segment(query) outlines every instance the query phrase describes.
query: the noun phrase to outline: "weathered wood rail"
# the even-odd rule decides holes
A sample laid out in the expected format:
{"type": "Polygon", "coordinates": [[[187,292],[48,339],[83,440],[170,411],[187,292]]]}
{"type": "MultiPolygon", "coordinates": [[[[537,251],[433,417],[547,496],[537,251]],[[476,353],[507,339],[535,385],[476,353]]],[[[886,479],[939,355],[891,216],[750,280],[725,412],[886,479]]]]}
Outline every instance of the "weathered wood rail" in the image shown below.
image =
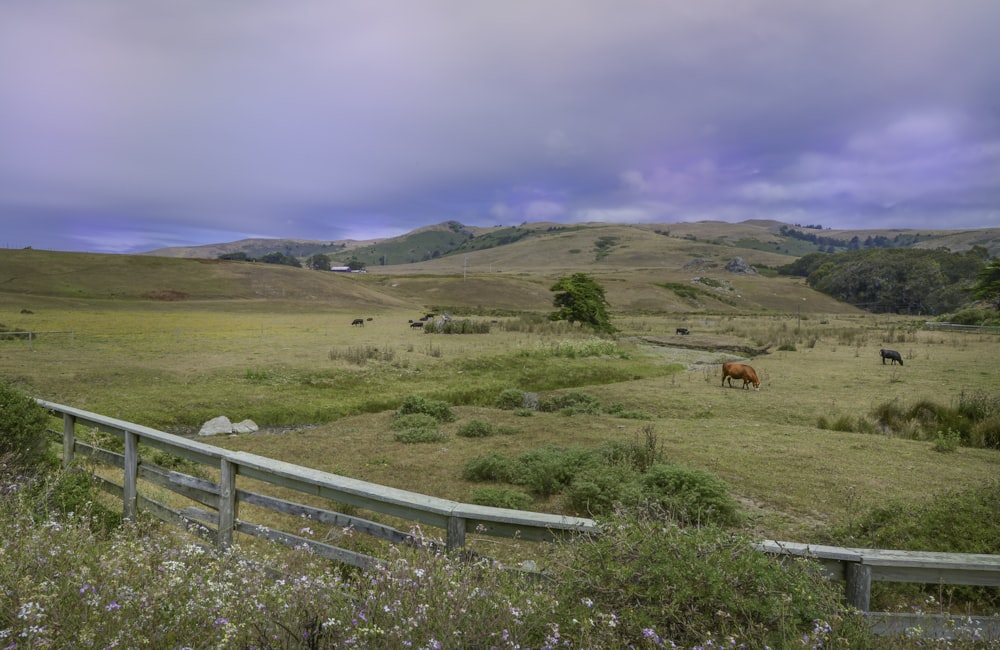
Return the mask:
{"type": "Polygon", "coordinates": [[[245,477],[346,505],[445,530],[446,549],[464,549],[468,532],[497,537],[536,541],[551,540],[566,532],[594,530],[597,524],[590,519],[467,504],[370,483],[244,452],[232,451],[151,428],[59,404],[38,400],[43,407],[64,420],[61,434],[64,466],[80,455],[123,470],[122,485],[101,478],[103,488],[122,497],[124,518],[134,520],[140,507],[165,520],[182,525],[225,548],[232,545],[234,530],[291,545],[308,545],[320,554],[364,568],[378,559],[240,519],[239,504],[254,505],[375,536],[386,541],[425,544],[435,543],[380,523],[240,489],[236,477],[245,477]],[[215,482],[164,469],[139,460],[139,444],[218,470],[219,480],[215,482]],[[211,513],[193,506],[179,511],[138,494],[139,478],[214,509],[211,513]],[[76,426],[89,426],[123,440],[125,453],[120,454],[77,441],[76,426]]]}
{"type": "MultiPolygon", "coordinates": [[[[353,479],[244,452],[236,452],[117,419],[37,399],[52,414],[63,418],[63,430],[54,432],[62,440],[64,464],[69,465],[77,454],[123,470],[122,485],[101,477],[102,487],[123,499],[123,516],[133,520],[140,508],[164,520],[182,526],[224,548],[232,545],[234,531],[289,545],[309,547],[319,555],[364,568],[381,561],[376,558],[239,518],[239,504],[251,505],[366,534],[390,542],[433,546],[439,543],[381,523],[240,488],[236,478],[245,477],[330,501],[445,530],[445,549],[465,549],[467,533],[544,542],[571,532],[599,532],[598,523],[591,519],[466,504],[353,479]],[[168,470],[140,460],[138,449],[141,444],[211,468],[220,474],[217,482],[168,470]],[[138,493],[139,479],[166,489],[208,508],[189,507],[179,511],[138,493]],[[76,440],[76,426],[90,426],[124,441],[124,453],[111,452],[76,440]]],[[[760,551],[780,556],[808,558],[820,562],[830,578],[844,582],[846,602],[862,611],[869,612],[871,582],[878,581],[1000,586],[1000,555],[942,553],[836,547],[767,540],[757,543],[760,551]]],[[[969,618],[868,613],[877,632],[894,635],[916,627],[933,636],[956,635],[968,627],[1000,639],[1000,618],[969,618]]]]}

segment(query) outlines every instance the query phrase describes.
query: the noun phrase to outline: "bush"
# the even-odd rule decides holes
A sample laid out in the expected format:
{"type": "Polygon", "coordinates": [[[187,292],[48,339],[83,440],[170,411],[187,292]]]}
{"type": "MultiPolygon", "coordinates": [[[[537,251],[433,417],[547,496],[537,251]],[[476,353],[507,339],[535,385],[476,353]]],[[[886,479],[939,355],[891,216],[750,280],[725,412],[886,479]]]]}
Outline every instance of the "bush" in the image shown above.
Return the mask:
{"type": "MultiPolygon", "coordinates": [[[[847,525],[828,530],[829,538],[821,542],[837,545],[953,553],[1000,554],[1000,519],[995,514],[1000,511],[1000,480],[989,480],[982,484],[961,490],[951,490],[938,494],[931,500],[914,504],[892,501],[868,510],[847,525]]],[[[877,583],[872,592],[872,610],[890,611],[896,604],[900,593],[922,593],[940,598],[941,584],[909,585],[877,583]]],[[[995,611],[1000,605],[1000,589],[986,587],[949,586],[948,597],[954,602],[975,603],[980,610],[995,611]]],[[[904,596],[905,602],[913,602],[913,596],[904,596]]]]}
{"type": "Polygon", "coordinates": [[[447,439],[447,435],[435,428],[409,428],[397,432],[394,436],[395,441],[409,444],[416,443],[423,443],[440,442],[447,439]]]}
{"type": "Polygon", "coordinates": [[[495,488],[486,487],[474,489],[471,497],[472,503],[480,505],[513,509],[518,510],[525,510],[531,506],[533,499],[527,494],[517,490],[501,488],[495,488]]]}
{"type": "Polygon", "coordinates": [[[617,505],[634,506],[640,502],[642,490],[640,485],[638,472],[624,465],[585,468],[575,475],[565,490],[570,506],[577,512],[589,516],[611,514],[617,505]]]}
{"type": "Polygon", "coordinates": [[[785,562],[755,550],[752,540],[715,527],[682,528],[670,522],[667,514],[654,509],[639,517],[617,514],[604,521],[598,534],[581,534],[559,546],[560,564],[566,568],[555,576],[559,620],[595,620],[595,612],[629,612],[628,617],[615,620],[613,647],[747,647],[757,648],[826,647],[824,637],[844,639],[844,647],[873,647],[868,626],[861,615],[842,604],[842,587],[824,578],[816,565],[805,561],[785,562]],[[732,637],[732,646],[723,640],[732,637]]]}
{"type": "Polygon", "coordinates": [[[979,448],[1000,449],[1000,414],[996,414],[977,422],[973,425],[969,437],[969,442],[970,446],[979,448]]]}
{"type": "Polygon", "coordinates": [[[933,444],[933,450],[944,453],[954,452],[959,447],[961,438],[959,433],[949,428],[947,431],[938,431],[933,444]]]}
{"type": "Polygon", "coordinates": [[[465,480],[483,482],[492,481],[497,482],[518,483],[521,477],[520,464],[514,460],[495,453],[470,459],[463,468],[462,475],[465,480]]]}
{"type": "Polygon", "coordinates": [[[443,401],[431,399],[420,396],[407,396],[403,400],[399,408],[396,413],[397,417],[408,414],[421,413],[429,415],[433,417],[439,422],[451,422],[456,419],[451,409],[450,405],[443,401]]]}
{"type": "Polygon", "coordinates": [[[599,401],[594,397],[585,393],[573,392],[569,393],[550,396],[539,400],[538,410],[545,412],[558,412],[569,415],[576,414],[596,414],[600,412],[599,401]]]}
{"type": "Polygon", "coordinates": [[[515,410],[524,406],[524,395],[522,391],[511,388],[502,391],[495,401],[495,407],[504,410],[515,410]]]}
{"type": "Polygon", "coordinates": [[[472,419],[460,424],[455,434],[462,437],[468,437],[473,438],[494,436],[499,432],[491,423],[480,420],[472,419]]]}
{"type": "Polygon", "coordinates": [[[0,458],[5,458],[13,465],[20,468],[42,471],[52,468],[57,460],[50,450],[50,438],[47,431],[48,414],[37,402],[4,381],[0,381],[0,458]]]}
{"type": "Polygon", "coordinates": [[[531,493],[544,497],[559,493],[568,485],[579,471],[598,462],[596,456],[590,451],[579,449],[563,449],[551,447],[525,452],[518,458],[523,470],[521,477],[522,484],[526,485],[531,493]]]}
{"type": "Polygon", "coordinates": [[[681,523],[700,524],[733,525],[739,522],[737,502],[728,493],[729,487],[725,482],[710,473],[677,465],[660,464],[652,466],[643,476],[642,480],[646,498],[671,512],[681,523]]]}

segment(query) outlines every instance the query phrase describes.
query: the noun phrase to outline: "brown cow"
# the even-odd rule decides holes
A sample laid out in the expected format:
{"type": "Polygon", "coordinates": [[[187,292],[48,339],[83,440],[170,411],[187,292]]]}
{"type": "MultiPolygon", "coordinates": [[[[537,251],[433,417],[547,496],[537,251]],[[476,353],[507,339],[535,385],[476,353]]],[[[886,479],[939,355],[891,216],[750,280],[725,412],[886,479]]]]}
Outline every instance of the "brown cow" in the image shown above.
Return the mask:
{"type": "Polygon", "coordinates": [[[732,379],[743,379],[743,388],[745,389],[752,383],[755,390],[759,390],[760,381],[754,369],[750,366],[745,364],[734,362],[728,362],[723,364],[722,379],[722,384],[724,387],[728,378],[730,388],[732,385],[732,379]]]}

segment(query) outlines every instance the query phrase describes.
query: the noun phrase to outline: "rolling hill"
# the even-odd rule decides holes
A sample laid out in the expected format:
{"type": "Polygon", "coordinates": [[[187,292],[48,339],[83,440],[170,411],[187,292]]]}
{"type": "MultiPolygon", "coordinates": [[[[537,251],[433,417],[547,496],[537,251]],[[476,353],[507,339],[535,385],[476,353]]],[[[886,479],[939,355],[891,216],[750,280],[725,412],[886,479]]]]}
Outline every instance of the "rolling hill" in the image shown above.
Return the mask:
{"type": "MultiPolygon", "coordinates": [[[[21,250],[0,250],[0,301],[12,306],[45,300],[151,302],[202,301],[268,301],[304,303],[315,309],[337,311],[453,310],[457,312],[548,311],[553,306],[550,288],[559,277],[576,272],[590,273],[604,286],[613,313],[671,313],[759,311],[852,312],[856,309],[809,288],[799,278],[777,277],[769,270],[822,247],[802,237],[812,231],[797,227],[795,236],[788,235],[789,225],[773,221],[748,221],[740,223],[707,222],[670,224],[528,224],[511,228],[470,228],[453,221],[427,227],[393,239],[344,242],[311,242],[300,240],[250,240],[210,246],[155,251],[142,255],[112,255],[21,250]],[[378,259],[365,274],[330,273],[281,265],[217,260],[218,254],[267,250],[303,257],[323,251],[335,259],[378,259]]],[[[1000,229],[926,232],[838,231],[811,229],[824,238],[835,237],[847,242],[877,237],[900,241],[911,247],[949,247],[956,251],[978,246],[1000,253],[1000,229]]]]}

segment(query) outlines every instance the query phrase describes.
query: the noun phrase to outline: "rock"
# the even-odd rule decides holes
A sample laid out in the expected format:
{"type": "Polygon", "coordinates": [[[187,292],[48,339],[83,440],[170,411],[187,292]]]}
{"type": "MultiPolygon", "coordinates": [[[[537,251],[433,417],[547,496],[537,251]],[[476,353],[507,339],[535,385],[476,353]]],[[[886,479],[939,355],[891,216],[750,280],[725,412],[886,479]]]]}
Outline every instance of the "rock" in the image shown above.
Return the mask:
{"type": "Polygon", "coordinates": [[[233,423],[225,416],[219,416],[204,423],[199,432],[199,436],[209,436],[233,432],[233,423]]]}
{"type": "Polygon", "coordinates": [[[728,262],[724,267],[726,271],[733,273],[745,275],[756,274],[757,272],[755,268],[747,263],[741,257],[737,257],[728,262]]]}
{"type": "Polygon", "coordinates": [[[233,433],[252,433],[258,431],[259,429],[255,422],[249,419],[247,419],[232,425],[233,433]]]}

